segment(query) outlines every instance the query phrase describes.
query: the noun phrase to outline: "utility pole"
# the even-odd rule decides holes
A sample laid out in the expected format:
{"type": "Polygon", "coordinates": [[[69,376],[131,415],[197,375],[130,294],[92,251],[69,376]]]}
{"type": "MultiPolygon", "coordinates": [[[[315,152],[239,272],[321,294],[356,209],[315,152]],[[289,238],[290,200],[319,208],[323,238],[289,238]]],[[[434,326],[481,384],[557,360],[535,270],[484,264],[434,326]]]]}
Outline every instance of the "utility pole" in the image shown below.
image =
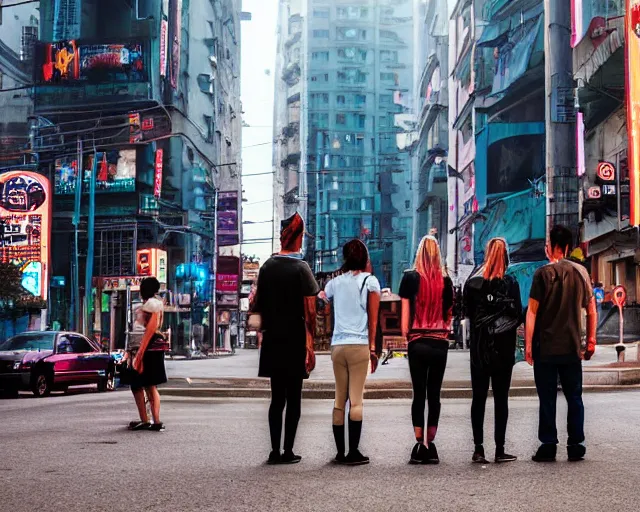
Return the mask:
{"type": "MultiPolygon", "coordinates": [[[[91,337],[92,326],[90,313],[92,304],[92,288],[94,261],[95,225],[95,197],[98,165],[97,160],[97,153],[94,149],[90,181],[89,198],[89,206],[87,230],[87,237],[88,241],[85,271],[85,287],[83,325],[83,331],[86,336],[91,337]]],[[[98,310],[97,314],[101,314],[98,310]]]]}
{"type": "Polygon", "coordinates": [[[552,226],[558,224],[564,225],[574,233],[574,241],[577,241],[579,218],[578,180],[576,162],[576,137],[575,110],[573,94],[572,50],[570,45],[571,27],[571,2],[564,0],[544,0],[545,82],[546,116],[546,161],[547,237],[552,226]]]}
{"type": "Polygon", "coordinates": [[[74,227],[74,256],[72,265],[73,269],[72,275],[73,279],[72,294],[71,299],[72,305],[71,312],[72,316],[70,324],[71,330],[77,330],[81,328],[81,312],[80,293],[79,270],[79,228],[81,213],[81,200],[83,181],[83,142],[80,136],[78,136],[77,143],[76,180],[75,184],[74,211],[72,222],[74,227]]]}

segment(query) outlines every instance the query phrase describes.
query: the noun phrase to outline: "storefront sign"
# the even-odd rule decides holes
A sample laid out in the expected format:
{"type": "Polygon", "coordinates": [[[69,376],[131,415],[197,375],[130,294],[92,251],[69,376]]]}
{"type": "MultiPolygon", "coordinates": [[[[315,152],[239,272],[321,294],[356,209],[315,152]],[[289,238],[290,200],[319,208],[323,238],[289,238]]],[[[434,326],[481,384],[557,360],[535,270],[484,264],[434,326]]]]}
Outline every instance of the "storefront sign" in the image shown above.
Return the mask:
{"type": "Polygon", "coordinates": [[[166,19],[162,19],[160,29],[160,77],[166,77],[167,67],[168,38],[168,22],[166,19]]]}
{"type": "Polygon", "coordinates": [[[160,198],[162,189],[163,167],[163,149],[157,149],[156,154],[155,162],[154,185],[154,196],[157,200],[160,198]]]}
{"type": "Polygon", "coordinates": [[[588,198],[591,199],[600,199],[602,194],[601,192],[601,188],[598,186],[593,186],[588,189],[587,194],[588,198]]]}
{"type": "Polygon", "coordinates": [[[0,261],[15,263],[22,271],[22,286],[31,293],[46,300],[49,267],[48,263],[50,249],[49,245],[51,208],[50,195],[50,185],[48,179],[34,172],[19,170],[0,173],[0,261]]]}
{"type": "Polygon", "coordinates": [[[108,292],[109,291],[124,291],[129,287],[131,291],[139,291],[141,282],[144,277],[142,276],[137,276],[133,277],[119,277],[101,278],[101,285],[102,291],[108,292]]]}
{"type": "Polygon", "coordinates": [[[218,246],[220,247],[240,244],[239,243],[238,202],[238,192],[221,192],[218,196],[218,210],[217,214],[218,218],[217,222],[218,234],[218,246]]]}
{"type": "Polygon", "coordinates": [[[612,182],[616,180],[615,173],[615,167],[612,163],[608,162],[599,162],[597,168],[596,174],[599,179],[605,182],[612,182]]]}
{"type": "Polygon", "coordinates": [[[630,226],[640,226],[640,65],[640,0],[626,0],[625,23],[626,28],[625,35],[625,64],[627,111],[628,157],[630,188],[630,226]]]}
{"type": "Polygon", "coordinates": [[[238,275],[224,274],[218,274],[216,277],[217,284],[216,288],[217,292],[225,294],[236,293],[237,295],[239,287],[238,275]]]}
{"type": "MultiPolygon", "coordinates": [[[[136,170],[136,150],[117,151],[99,152],[94,155],[97,160],[97,168],[96,193],[117,192],[135,192],[136,170]]],[[[70,195],[75,193],[78,168],[77,158],[72,157],[56,159],[54,168],[55,190],[55,195],[70,195]]],[[[94,153],[86,155],[83,164],[82,189],[88,193],[93,165],[94,153]]]]}
{"type": "Polygon", "coordinates": [[[243,281],[257,281],[258,276],[259,272],[259,262],[255,261],[245,261],[243,264],[243,281]]]}
{"type": "Polygon", "coordinates": [[[160,283],[167,284],[167,269],[168,263],[167,256],[167,252],[163,250],[155,248],[145,249],[137,251],[137,275],[146,277],[153,276],[157,278],[160,283]]]}
{"type": "Polygon", "coordinates": [[[152,117],[147,117],[149,118],[145,118],[142,122],[142,131],[149,131],[154,129],[154,123],[155,125],[154,118],[152,117]]]}
{"type": "Polygon", "coordinates": [[[141,142],[143,139],[141,125],[141,120],[140,113],[129,113],[130,138],[129,143],[134,144],[141,142]]]}
{"type": "Polygon", "coordinates": [[[614,185],[603,185],[602,187],[602,191],[603,195],[616,195],[616,186],[614,185]]]}

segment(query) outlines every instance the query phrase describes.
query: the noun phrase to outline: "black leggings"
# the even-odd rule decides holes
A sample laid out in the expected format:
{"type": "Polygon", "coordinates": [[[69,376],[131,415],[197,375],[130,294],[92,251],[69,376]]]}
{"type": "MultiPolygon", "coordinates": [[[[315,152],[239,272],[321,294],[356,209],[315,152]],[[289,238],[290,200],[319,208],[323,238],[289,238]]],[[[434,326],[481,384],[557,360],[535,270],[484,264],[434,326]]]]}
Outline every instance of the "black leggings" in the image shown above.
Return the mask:
{"type": "Polygon", "coordinates": [[[425,425],[425,400],[428,400],[428,413],[427,428],[437,429],[441,407],[440,396],[448,355],[448,344],[447,340],[429,339],[420,339],[409,342],[408,349],[409,367],[412,381],[413,391],[412,418],[413,426],[424,429],[425,425]]]}
{"type": "Polygon", "coordinates": [[[495,412],[495,442],[497,448],[503,448],[505,443],[506,430],[508,418],[508,403],[513,367],[509,364],[491,369],[487,369],[471,364],[471,375],[473,395],[471,410],[471,416],[474,441],[476,445],[483,445],[483,428],[486,402],[488,395],[490,380],[493,392],[495,412]]]}
{"type": "Polygon", "coordinates": [[[286,404],[284,451],[292,451],[295,439],[297,428],[301,413],[301,405],[303,378],[271,377],[271,389],[272,397],[269,412],[269,422],[271,438],[272,450],[279,452],[282,432],[283,413],[286,404]]]}

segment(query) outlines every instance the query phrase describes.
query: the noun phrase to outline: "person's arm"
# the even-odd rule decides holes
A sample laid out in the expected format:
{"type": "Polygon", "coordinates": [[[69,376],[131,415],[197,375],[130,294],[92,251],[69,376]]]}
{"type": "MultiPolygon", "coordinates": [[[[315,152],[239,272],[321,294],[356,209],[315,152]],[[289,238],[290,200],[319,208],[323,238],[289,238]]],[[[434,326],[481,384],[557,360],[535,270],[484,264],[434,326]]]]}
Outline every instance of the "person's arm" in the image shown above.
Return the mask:
{"type": "Polygon", "coordinates": [[[411,306],[409,301],[411,300],[403,298],[401,304],[401,329],[402,337],[406,339],[408,337],[410,326],[410,310],[411,306]]]}
{"type": "Polygon", "coordinates": [[[539,302],[535,299],[531,298],[529,300],[525,326],[525,359],[529,365],[533,365],[533,354],[532,356],[533,339],[537,314],[539,306],[539,302]]]}
{"type": "Polygon", "coordinates": [[[587,345],[584,357],[588,362],[596,351],[596,338],[598,318],[596,300],[592,295],[587,308],[587,345]]]}
{"type": "Polygon", "coordinates": [[[143,363],[142,363],[144,354],[148,346],[159,327],[159,313],[152,313],[148,322],[138,351],[133,361],[133,368],[141,374],[143,370],[143,363]]]}
{"type": "Polygon", "coordinates": [[[369,343],[370,353],[376,353],[376,345],[375,343],[378,326],[379,311],[381,296],[379,291],[370,291],[368,294],[368,325],[369,343]]]}

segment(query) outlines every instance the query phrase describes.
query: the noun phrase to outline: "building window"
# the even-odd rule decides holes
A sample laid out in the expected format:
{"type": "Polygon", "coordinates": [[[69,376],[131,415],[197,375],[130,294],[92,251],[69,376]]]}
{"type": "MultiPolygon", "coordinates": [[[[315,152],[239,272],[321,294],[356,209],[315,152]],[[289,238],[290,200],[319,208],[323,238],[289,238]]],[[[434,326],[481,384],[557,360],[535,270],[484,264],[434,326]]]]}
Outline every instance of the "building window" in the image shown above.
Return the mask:
{"type": "Polygon", "coordinates": [[[324,83],[328,82],[329,75],[327,74],[318,74],[320,75],[315,75],[311,77],[311,81],[313,82],[317,82],[324,83]]]}
{"type": "Polygon", "coordinates": [[[356,94],[355,97],[355,104],[357,107],[361,107],[365,105],[366,103],[366,95],[358,94],[356,94]]]}
{"type": "Polygon", "coordinates": [[[313,30],[313,37],[316,38],[324,38],[328,39],[329,37],[329,30],[313,30]]]}
{"type": "Polygon", "coordinates": [[[338,95],[336,99],[337,104],[340,105],[345,105],[346,101],[346,99],[344,95],[338,95]]]}
{"type": "Polygon", "coordinates": [[[364,129],[366,124],[366,116],[364,115],[359,115],[358,118],[358,127],[364,129]]]}
{"type": "Polygon", "coordinates": [[[366,74],[359,70],[353,69],[349,69],[342,71],[338,71],[337,78],[339,83],[348,84],[362,84],[366,82],[366,74]]]}
{"type": "Polygon", "coordinates": [[[380,59],[382,63],[397,63],[398,61],[398,52],[394,50],[393,51],[389,50],[382,50],[380,53],[380,59]]]}
{"type": "Polygon", "coordinates": [[[390,82],[394,82],[395,80],[395,73],[389,72],[383,72],[381,73],[380,74],[380,80],[383,81],[390,82]]]}
{"type": "Polygon", "coordinates": [[[366,7],[337,7],[337,15],[338,19],[361,19],[368,18],[369,14],[369,9],[366,7]]]}
{"type": "Polygon", "coordinates": [[[381,94],[379,97],[379,101],[380,105],[391,105],[393,102],[393,96],[389,94],[381,94]]]}
{"type": "Polygon", "coordinates": [[[318,18],[329,18],[329,9],[327,8],[319,8],[313,10],[313,17],[318,18]]]}
{"type": "Polygon", "coordinates": [[[367,50],[353,47],[348,47],[344,48],[338,48],[338,57],[343,60],[346,60],[352,62],[366,62],[367,54],[367,50]]]}
{"type": "Polygon", "coordinates": [[[313,61],[322,62],[329,62],[329,52],[312,52],[312,59],[313,61]]]}
{"type": "Polygon", "coordinates": [[[346,115],[344,114],[337,114],[336,117],[336,124],[342,126],[346,124],[346,115]]]}
{"type": "Polygon", "coordinates": [[[315,94],[311,94],[311,104],[312,108],[322,107],[323,106],[327,106],[329,102],[329,95],[326,93],[313,93],[315,94]]]}
{"type": "Polygon", "coordinates": [[[362,29],[341,27],[337,27],[337,40],[357,40],[362,41],[366,40],[366,30],[362,29]]]}
{"type": "Polygon", "coordinates": [[[380,128],[387,128],[390,126],[389,123],[389,118],[386,116],[380,116],[379,119],[379,124],[380,128]]]}
{"type": "Polygon", "coordinates": [[[398,41],[399,39],[398,35],[396,32],[387,30],[380,30],[380,38],[386,40],[398,41]]]}

